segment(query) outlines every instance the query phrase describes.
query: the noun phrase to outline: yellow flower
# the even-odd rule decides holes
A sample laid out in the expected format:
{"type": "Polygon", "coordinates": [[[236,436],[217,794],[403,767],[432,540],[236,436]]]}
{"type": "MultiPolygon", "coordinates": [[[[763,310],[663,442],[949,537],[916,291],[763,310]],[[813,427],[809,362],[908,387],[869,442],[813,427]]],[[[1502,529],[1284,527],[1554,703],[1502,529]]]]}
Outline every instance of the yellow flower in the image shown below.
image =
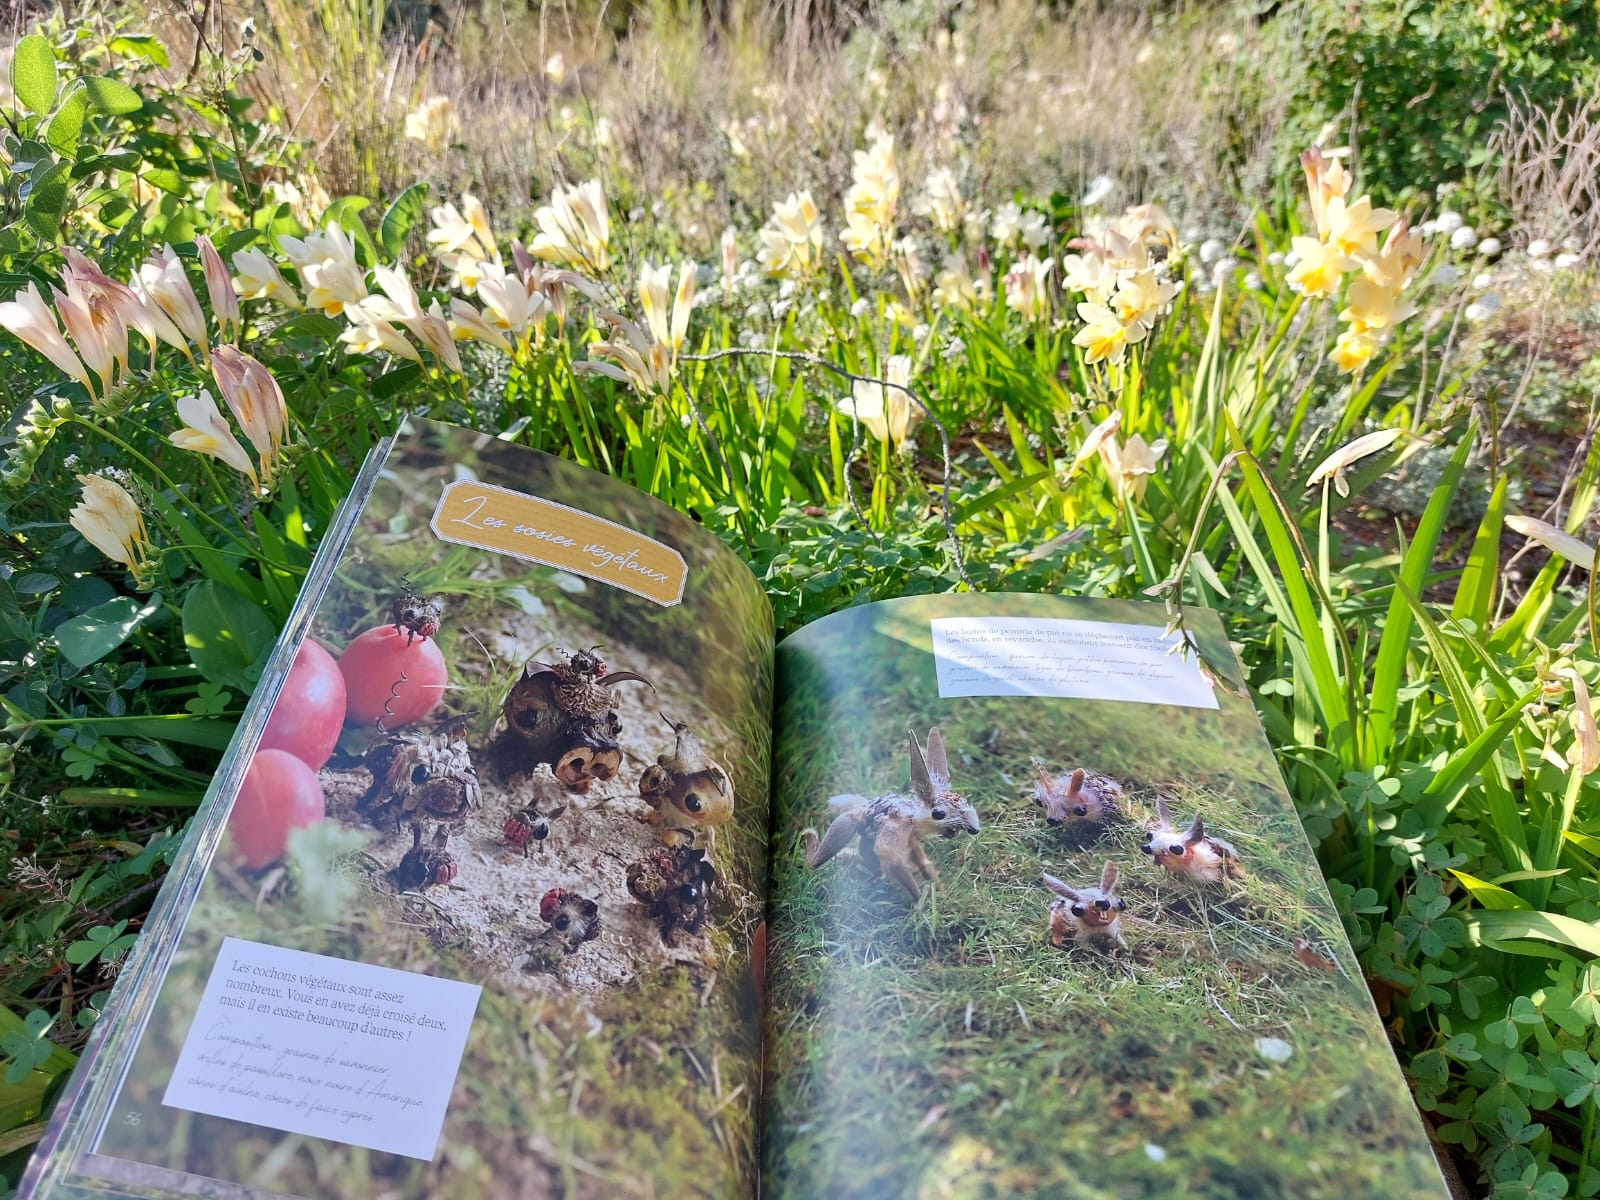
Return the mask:
{"type": "Polygon", "coordinates": [[[1120,427],[1121,415],[1120,410],[1114,410],[1091,430],[1075,457],[1071,465],[1074,470],[1092,456],[1113,436],[1120,427]]]}
{"type": "Polygon", "coordinates": [[[251,479],[253,484],[256,480],[256,472],[248,455],[221,414],[211,393],[202,388],[198,393],[180,397],[176,401],[177,414],[185,427],[169,435],[169,441],[180,448],[215,457],[251,479]]]}
{"type": "Polygon", "coordinates": [[[968,270],[964,256],[958,253],[946,259],[944,267],[935,277],[932,299],[937,307],[951,307],[970,312],[987,303],[989,287],[987,278],[974,279],[968,270]]]}
{"type": "Polygon", "coordinates": [[[1089,365],[1105,360],[1115,363],[1120,363],[1129,344],[1135,344],[1144,340],[1149,330],[1139,323],[1126,328],[1112,310],[1103,304],[1091,303],[1079,303],[1076,310],[1080,318],[1087,323],[1074,337],[1072,342],[1086,350],[1085,362],[1089,365]]]}
{"type": "Polygon", "coordinates": [[[1069,254],[1062,258],[1062,289],[1067,292],[1084,294],[1089,302],[1106,303],[1117,280],[1116,273],[1108,269],[1103,258],[1092,253],[1088,255],[1069,254]]]}
{"type": "Polygon", "coordinates": [[[1413,304],[1399,300],[1397,291],[1364,277],[1352,283],[1347,294],[1348,307],[1340,313],[1340,319],[1372,330],[1388,328],[1412,315],[1416,310],[1413,304]]]}
{"type": "Polygon", "coordinates": [[[458,373],[462,370],[454,336],[436,300],[427,310],[423,308],[414,289],[402,269],[379,266],[374,269],[374,276],[385,296],[370,298],[362,303],[363,312],[376,321],[387,322],[398,321],[414,337],[433,352],[441,364],[458,373]]]}
{"type": "Polygon", "coordinates": [[[461,210],[448,203],[429,210],[433,227],[426,236],[435,256],[452,274],[448,285],[472,292],[478,286],[486,264],[500,262],[498,247],[484,207],[476,197],[469,193],[463,195],[461,210]]]}
{"type": "Polygon", "coordinates": [[[426,149],[436,153],[444,149],[455,137],[459,128],[459,123],[452,100],[448,96],[435,95],[423,99],[405,118],[403,132],[405,138],[423,142],[426,149]]]}
{"type": "Polygon", "coordinates": [[[380,350],[418,363],[422,362],[420,353],[394,326],[389,318],[374,311],[374,306],[384,304],[381,298],[370,298],[350,306],[343,311],[350,324],[339,336],[339,341],[348,346],[353,353],[371,354],[380,350]]]}
{"type": "Polygon", "coordinates": [[[609,219],[605,196],[598,179],[570,188],[556,187],[549,204],[539,207],[534,214],[539,230],[530,249],[539,258],[600,275],[610,268],[609,219]]]}
{"type": "Polygon", "coordinates": [[[922,408],[904,388],[910,382],[911,358],[905,355],[894,355],[889,358],[884,375],[888,385],[862,380],[853,380],[851,397],[837,401],[838,412],[858,419],[877,440],[905,447],[923,416],[922,408]]]}
{"type": "Polygon", "coordinates": [[[1408,284],[1424,256],[1421,234],[1410,231],[1406,222],[1402,220],[1390,229],[1381,253],[1367,259],[1362,266],[1366,274],[1376,285],[1398,292],[1408,284]]]}
{"type": "Polygon", "coordinates": [[[513,353],[514,348],[501,330],[488,322],[482,312],[460,298],[451,298],[449,323],[452,335],[457,340],[477,340],[493,346],[508,354],[513,353]]]}
{"type": "Polygon", "coordinates": [[[916,202],[914,211],[919,215],[929,217],[934,225],[940,232],[951,233],[960,229],[965,219],[966,206],[953,171],[946,167],[931,169],[925,181],[923,196],[916,202]]]}
{"type": "Polygon", "coordinates": [[[1331,356],[1341,372],[1351,373],[1372,359],[1377,349],[1377,338],[1371,331],[1360,325],[1354,325],[1340,334],[1331,356]]]}
{"type": "Polygon", "coordinates": [[[294,266],[307,293],[306,304],[310,307],[320,309],[330,316],[339,316],[347,305],[358,304],[368,296],[365,273],[357,263],[354,247],[345,231],[335,223],[302,239],[281,236],[280,243],[284,252],[294,266]]]}
{"type": "Polygon", "coordinates": [[[0,305],[0,325],[35,350],[46,356],[57,368],[88,388],[90,375],[61,332],[56,318],[40,294],[36,284],[30,282],[26,289],[0,305]]]}
{"type": "Polygon", "coordinates": [[[263,486],[269,486],[275,473],[287,431],[288,415],[282,391],[269,370],[257,360],[231,346],[219,346],[212,350],[211,363],[213,376],[230,410],[256,452],[260,463],[260,478],[263,486]]]}
{"type": "Polygon", "coordinates": [[[760,244],[757,257],[763,269],[770,275],[804,279],[821,260],[822,232],[819,213],[809,191],[790,194],[787,199],[775,205],[773,215],[759,233],[760,244]]]}
{"type": "Polygon", "coordinates": [[[1320,237],[1326,237],[1329,231],[1328,202],[1334,198],[1344,199],[1352,180],[1338,159],[1327,160],[1319,147],[1314,147],[1301,155],[1301,161],[1307,180],[1308,191],[1316,227],[1320,237]]]}
{"type": "Polygon", "coordinates": [[[250,248],[237,252],[233,258],[234,277],[232,286],[241,299],[272,299],[297,310],[303,307],[299,297],[294,290],[282,277],[277,267],[261,249],[250,248]]]}
{"type": "Polygon", "coordinates": [[[894,220],[900,188],[892,137],[885,134],[876,138],[868,150],[854,152],[853,184],[845,195],[846,225],[839,236],[848,251],[874,268],[882,267],[894,237],[894,220]]]}
{"type": "Polygon", "coordinates": [[[69,520],[73,528],[107,557],[125,565],[139,578],[147,569],[150,544],[143,517],[132,495],[118,483],[102,476],[79,474],[77,478],[82,487],[82,499],[71,511],[69,520]]]}
{"type": "Polygon", "coordinates": [[[1349,496],[1349,486],[1344,471],[1366,457],[1382,452],[1401,436],[1401,430],[1392,428],[1377,431],[1359,437],[1327,456],[1312,473],[1307,482],[1308,490],[1328,479],[1341,497],[1349,496]]]}
{"type": "Polygon", "coordinates": [[[477,292],[484,305],[482,317],[488,324],[523,341],[539,330],[552,308],[550,301],[541,291],[534,279],[518,273],[509,273],[497,264],[484,264],[484,273],[478,284],[477,292]]]}
{"type": "Polygon", "coordinates": [[[665,393],[670,389],[673,354],[668,346],[653,339],[636,325],[615,314],[604,314],[616,334],[622,334],[621,338],[595,343],[591,348],[592,358],[573,363],[573,369],[579,372],[598,373],[631,385],[644,394],[665,393]],[[598,361],[606,358],[616,360],[612,362],[598,361]]]}
{"type": "Polygon", "coordinates": [[[1327,242],[1343,255],[1365,257],[1375,254],[1377,250],[1377,234],[1393,225],[1399,217],[1393,210],[1373,208],[1369,197],[1363,196],[1349,205],[1341,196],[1330,196],[1327,201],[1327,242]]]}
{"type": "Polygon", "coordinates": [[[1357,265],[1355,261],[1331,246],[1308,237],[1294,237],[1292,247],[1299,260],[1288,276],[1287,281],[1291,287],[1309,297],[1331,297],[1337,292],[1343,273],[1357,265]]]}
{"type": "Polygon", "coordinates": [[[1158,279],[1153,269],[1122,276],[1109,306],[1124,325],[1139,324],[1149,329],[1162,309],[1171,301],[1176,292],[1176,283],[1158,279]]]}
{"type": "Polygon", "coordinates": [[[1112,225],[1113,231],[1122,237],[1145,246],[1160,245],[1171,249],[1176,247],[1178,239],[1176,226],[1163,207],[1154,201],[1130,207],[1112,225]]]}

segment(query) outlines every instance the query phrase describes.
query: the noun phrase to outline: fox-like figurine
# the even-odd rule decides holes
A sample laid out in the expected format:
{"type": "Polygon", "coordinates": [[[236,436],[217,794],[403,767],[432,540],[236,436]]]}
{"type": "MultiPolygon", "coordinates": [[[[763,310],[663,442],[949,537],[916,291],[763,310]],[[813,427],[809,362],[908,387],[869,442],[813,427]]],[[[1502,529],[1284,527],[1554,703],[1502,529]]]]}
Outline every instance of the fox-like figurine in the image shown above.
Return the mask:
{"type": "Polygon", "coordinates": [[[841,852],[854,838],[860,837],[860,856],[871,870],[888,874],[916,899],[921,895],[921,876],[936,884],[939,876],[921,844],[924,837],[934,834],[952,838],[963,832],[978,834],[980,827],[978,815],[970,803],[952,789],[947,754],[939,729],[935,725],[928,734],[926,758],[914,732],[909,733],[912,795],[893,793],[870,799],[852,793],[831,798],[829,808],[839,811],[820,840],[814,828],[803,831],[802,838],[808,865],[815,869],[841,852]]]}

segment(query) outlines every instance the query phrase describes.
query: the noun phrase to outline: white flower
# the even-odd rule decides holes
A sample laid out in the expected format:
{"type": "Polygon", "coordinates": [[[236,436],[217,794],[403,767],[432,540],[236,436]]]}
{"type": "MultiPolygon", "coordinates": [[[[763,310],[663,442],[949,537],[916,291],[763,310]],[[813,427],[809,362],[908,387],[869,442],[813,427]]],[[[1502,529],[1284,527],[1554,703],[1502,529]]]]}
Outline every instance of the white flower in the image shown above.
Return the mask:
{"type": "Polygon", "coordinates": [[[303,306],[298,296],[282,277],[277,267],[263,251],[257,248],[250,248],[237,252],[232,259],[236,274],[232,285],[241,299],[273,299],[298,310],[303,306]]]}
{"type": "Polygon", "coordinates": [[[82,487],[82,499],[70,512],[69,522],[83,537],[108,557],[127,566],[137,575],[142,574],[147,564],[150,545],[143,517],[133,496],[118,483],[102,476],[81,474],[76,477],[82,487]]]}
{"type": "Polygon", "coordinates": [[[1288,268],[1292,268],[1299,264],[1300,258],[1298,252],[1291,250],[1283,255],[1283,265],[1288,268]]]}
{"type": "Polygon", "coordinates": [[[459,126],[453,103],[448,96],[434,95],[424,99],[404,118],[403,135],[406,139],[422,141],[429,151],[437,153],[445,148],[457,133],[459,126]]]}
{"type": "Polygon", "coordinates": [[[1477,273],[1472,279],[1471,282],[1472,287],[1480,290],[1484,290],[1490,288],[1494,281],[1494,277],[1491,272],[1486,271],[1477,273]]]}
{"type": "Polygon", "coordinates": [[[253,463],[221,414],[211,393],[203,387],[198,393],[180,397],[176,401],[177,414],[185,427],[169,435],[169,441],[178,447],[214,457],[255,481],[256,475],[253,463]]]}
{"type": "Polygon", "coordinates": [[[871,302],[864,296],[855,300],[850,309],[850,315],[855,319],[861,319],[867,316],[872,310],[871,302]]]}
{"type": "Polygon", "coordinates": [[[0,325],[31,347],[47,357],[56,367],[88,388],[89,375],[61,332],[54,315],[40,294],[36,284],[31,282],[10,300],[0,304],[0,325]]]}
{"type": "Polygon", "coordinates": [[[1451,248],[1461,250],[1470,250],[1478,244],[1478,236],[1474,228],[1468,225],[1463,225],[1451,232],[1450,241],[1451,248]]]}
{"type": "Polygon", "coordinates": [[[1557,269],[1568,269],[1577,266],[1581,261],[1581,257],[1578,253],[1564,252],[1554,258],[1554,264],[1557,269]]]}
{"type": "Polygon", "coordinates": [[[1445,263],[1436,268],[1430,278],[1433,285],[1443,287],[1451,286],[1460,279],[1460,271],[1451,264],[1445,263]]]}
{"type": "Polygon", "coordinates": [[[956,360],[962,356],[966,348],[966,344],[960,337],[952,335],[941,352],[942,357],[948,362],[956,360]]]}
{"type": "Polygon", "coordinates": [[[1023,217],[1019,227],[1020,237],[1025,247],[1031,252],[1035,254],[1046,245],[1049,239],[1048,223],[1043,213],[1030,209],[1023,217]]]}
{"type": "Polygon", "coordinates": [[[610,266],[609,239],[609,218],[606,199],[599,180],[594,179],[572,188],[556,187],[549,204],[539,207],[534,214],[539,230],[531,246],[532,252],[540,258],[577,269],[587,270],[596,275],[603,274],[610,266]]]}
{"type": "Polygon", "coordinates": [[[1109,176],[1102,174],[1091,180],[1088,188],[1080,200],[1080,207],[1087,208],[1095,207],[1113,196],[1117,189],[1117,182],[1109,176]]]}
{"type": "Polygon", "coordinates": [[[1499,254],[1502,250],[1502,243],[1499,238],[1491,236],[1482,239],[1479,243],[1477,248],[1480,255],[1491,257],[1499,254]]]}
{"type": "Polygon", "coordinates": [[[1528,245],[1526,251],[1529,257],[1535,259],[1542,259],[1548,256],[1552,251],[1552,246],[1550,242],[1542,237],[1531,241],[1528,245]]]}
{"type": "Polygon", "coordinates": [[[306,302],[309,307],[322,309],[329,316],[339,316],[348,305],[357,304],[368,295],[364,272],[357,262],[354,247],[346,233],[335,223],[302,239],[281,236],[280,243],[286,256],[290,259],[307,291],[306,302]]]}
{"type": "Polygon", "coordinates": [[[911,364],[910,356],[895,355],[890,357],[884,375],[888,385],[861,380],[853,381],[851,397],[837,401],[838,411],[859,420],[876,439],[903,446],[922,419],[922,408],[901,385],[909,384],[911,364]]]}
{"type": "Polygon", "coordinates": [[[1220,259],[1213,265],[1211,274],[1213,282],[1220,286],[1229,281],[1234,273],[1241,265],[1238,259],[1228,256],[1220,259]]]}
{"type": "Polygon", "coordinates": [[[965,217],[965,204],[954,173],[949,167],[939,167],[930,171],[925,182],[923,195],[917,200],[914,210],[917,215],[929,217],[936,228],[942,232],[953,232],[960,228],[965,217]]]}
{"type": "Polygon", "coordinates": [[[1209,265],[1222,257],[1226,250],[1226,244],[1220,239],[1212,237],[1202,242],[1199,248],[1198,253],[1201,263],[1209,265]]]}
{"type": "Polygon", "coordinates": [[[1479,297],[1476,301],[1467,305],[1464,311],[1464,315],[1469,322],[1480,323],[1494,314],[1500,308],[1501,300],[1497,293],[1489,292],[1479,297]]]}
{"type": "Polygon", "coordinates": [[[1022,211],[1019,205],[1014,202],[1008,202],[995,209],[990,232],[994,240],[1001,245],[1007,245],[1016,240],[1021,231],[1022,211]]]}
{"type": "Polygon", "coordinates": [[[760,245],[757,256],[761,266],[769,275],[797,277],[807,275],[820,261],[823,235],[820,214],[810,192],[791,193],[785,200],[775,204],[772,216],[759,232],[760,245]]]}
{"type": "Polygon", "coordinates": [[[1243,285],[1246,290],[1255,291],[1261,291],[1264,285],[1261,277],[1255,270],[1247,273],[1243,281],[1243,285]]]}
{"type": "Polygon", "coordinates": [[[1434,219],[1433,223],[1437,231],[1441,233],[1452,235],[1464,227],[1464,218],[1457,212],[1449,210],[1440,213],[1438,217],[1434,219]]]}
{"type": "Polygon", "coordinates": [[[1341,497],[1349,496],[1349,486],[1344,474],[1346,470],[1361,459],[1385,450],[1401,436],[1402,430],[1391,428],[1364,435],[1336,450],[1321,462],[1308,479],[1306,485],[1309,489],[1326,480],[1331,481],[1333,487],[1341,497]]]}
{"type": "Polygon", "coordinates": [[[1279,266],[1285,265],[1287,255],[1283,252],[1274,251],[1268,254],[1268,265],[1279,266]]]}
{"type": "Polygon", "coordinates": [[[1595,560],[1596,549],[1558,527],[1520,514],[1511,514],[1506,517],[1506,524],[1517,532],[1537,542],[1554,553],[1587,570],[1592,568],[1595,560]]]}

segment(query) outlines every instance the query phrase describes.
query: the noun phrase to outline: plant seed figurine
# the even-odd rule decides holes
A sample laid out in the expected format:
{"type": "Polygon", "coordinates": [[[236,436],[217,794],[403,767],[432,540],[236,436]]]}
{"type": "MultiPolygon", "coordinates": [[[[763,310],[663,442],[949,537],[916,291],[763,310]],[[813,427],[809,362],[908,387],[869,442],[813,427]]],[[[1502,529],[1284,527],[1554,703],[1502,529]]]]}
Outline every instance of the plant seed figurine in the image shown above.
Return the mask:
{"type": "Polygon", "coordinates": [[[1109,860],[1104,863],[1098,886],[1075,888],[1045,872],[1042,880],[1055,895],[1048,907],[1048,927],[1051,944],[1060,949],[1069,942],[1080,942],[1106,953],[1114,949],[1128,950],[1121,931],[1120,917],[1127,905],[1113,893],[1119,874],[1118,866],[1109,860]]]}

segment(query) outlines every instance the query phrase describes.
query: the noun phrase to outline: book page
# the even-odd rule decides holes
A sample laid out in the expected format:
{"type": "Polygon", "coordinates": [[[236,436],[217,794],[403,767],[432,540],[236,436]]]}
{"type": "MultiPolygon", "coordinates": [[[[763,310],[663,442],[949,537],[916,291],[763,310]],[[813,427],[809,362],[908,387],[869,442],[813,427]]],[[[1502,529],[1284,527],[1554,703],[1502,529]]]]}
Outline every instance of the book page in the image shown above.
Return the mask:
{"type": "Polygon", "coordinates": [[[306,626],[309,641],[340,657],[346,719],[341,732],[291,676],[256,747],[257,713],[222,774],[244,775],[210,801],[220,836],[176,889],[199,884],[170,961],[148,973],[149,1012],[127,1036],[131,1062],[107,1053],[92,1065],[109,1096],[101,1109],[86,1099],[70,1120],[94,1129],[70,1170],[52,1155],[57,1179],[131,1194],[282,1195],[323,1200],[755,1195],[760,1033],[750,955],[765,892],[773,623],[764,596],[738,558],[688,518],[625,486],[560,460],[447,426],[417,421],[399,435],[306,626]],[[283,764],[325,733],[327,759],[310,767],[283,764]]]}
{"type": "Polygon", "coordinates": [[[1043,596],[966,595],[910,598],[854,608],[806,626],[779,646],[763,1195],[834,1200],[887,1196],[1438,1198],[1449,1195],[1252,707],[1222,687],[1239,672],[1216,616],[1191,611],[1188,627],[1206,661],[1174,653],[1161,606],[1043,596]]]}

